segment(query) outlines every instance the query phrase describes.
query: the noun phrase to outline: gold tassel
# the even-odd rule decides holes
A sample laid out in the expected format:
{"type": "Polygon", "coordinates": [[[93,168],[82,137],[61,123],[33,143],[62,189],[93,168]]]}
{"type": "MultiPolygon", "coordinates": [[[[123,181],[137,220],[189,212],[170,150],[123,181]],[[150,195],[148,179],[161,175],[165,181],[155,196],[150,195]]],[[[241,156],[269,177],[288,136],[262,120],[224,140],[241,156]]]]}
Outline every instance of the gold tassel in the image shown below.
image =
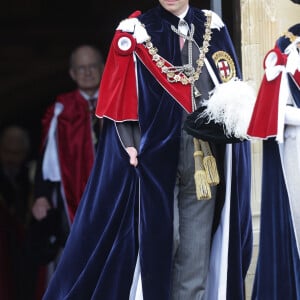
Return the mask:
{"type": "Polygon", "coordinates": [[[211,199],[211,190],[209,185],[207,182],[206,174],[204,170],[197,170],[199,171],[195,171],[194,177],[195,181],[196,191],[197,199],[200,200],[207,200],[211,199]]]}
{"type": "Polygon", "coordinates": [[[217,167],[215,158],[213,157],[215,156],[207,156],[203,158],[203,162],[205,170],[207,177],[208,183],[211,185],[218,185],[220,181],[217,167]]]}
{"type": "Polygon", "coordinates": [[[194,154],[195,166],[195,172],[194,176],[196,189],[197,200],[207,200],[211,198],[211,190],[209,185],[207,181],[207,178],[203,163],[203,153],[200,149],[200,145],[199,140],[194,138],[194,146],[195,150],[194,154]]]}
{"type": "Polygon", "coordinates": [[[215,185],[219,184],[220,181],[217,166],[216,161],[212,153],[209,145],[208,142],[200,140],[199,142],[200,144],[201,150],[202,150],[204,154],[203,163],[207,178],[208,183],[211,185],[215,185]]]}

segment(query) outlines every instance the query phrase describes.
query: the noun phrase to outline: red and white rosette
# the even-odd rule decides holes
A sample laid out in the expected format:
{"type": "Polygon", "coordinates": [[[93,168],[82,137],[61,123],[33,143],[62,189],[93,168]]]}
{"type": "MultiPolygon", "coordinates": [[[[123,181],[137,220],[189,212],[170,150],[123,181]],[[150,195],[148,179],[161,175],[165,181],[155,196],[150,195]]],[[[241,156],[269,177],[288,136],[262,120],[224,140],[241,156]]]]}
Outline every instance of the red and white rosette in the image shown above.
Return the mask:
{"type": "Polygon", "coordinates": [[[121,31],[117,31],[115,37],[113,41],[113,46],[117,54],[124,56],[131,55],[133,52],[136,46],[136,39],[129,33],[121,31]]]}

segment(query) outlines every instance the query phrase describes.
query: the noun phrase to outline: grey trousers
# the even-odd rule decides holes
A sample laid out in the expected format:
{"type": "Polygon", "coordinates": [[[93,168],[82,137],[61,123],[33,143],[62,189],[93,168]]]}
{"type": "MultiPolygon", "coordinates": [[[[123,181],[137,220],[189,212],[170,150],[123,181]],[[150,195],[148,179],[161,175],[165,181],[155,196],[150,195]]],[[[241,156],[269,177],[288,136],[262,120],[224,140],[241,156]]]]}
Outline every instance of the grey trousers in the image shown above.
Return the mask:
{"type": "Polygon", "coordinates": [[[178,169],[177,180],[174,193],[174,228],[173,265],[172,300],[199,300],[204,298],[205,287],[209,263],[209,257],[211,242],[211,235],[212,225],[215,203],[216,188],[212,186],[212,199],[208,200],[197,200],[196,195],[194,177],[194,171],[195,171],[193,154],[194,150],[193,138],[183,131],[181,143],[180,156],[178,169]]]}

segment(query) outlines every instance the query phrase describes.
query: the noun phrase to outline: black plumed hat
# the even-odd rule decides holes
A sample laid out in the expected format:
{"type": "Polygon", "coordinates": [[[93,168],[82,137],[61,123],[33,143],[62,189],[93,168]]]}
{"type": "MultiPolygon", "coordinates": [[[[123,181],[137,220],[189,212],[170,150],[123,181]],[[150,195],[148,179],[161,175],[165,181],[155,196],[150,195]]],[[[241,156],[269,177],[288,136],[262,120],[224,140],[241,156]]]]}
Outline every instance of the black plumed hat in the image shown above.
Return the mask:
{"type": "MultiPolygon", "coordinates": [[[[284,53],[285,49],[298,37],[300,37],[300,25],[299,23],[290,27],[287,32],[282,35],[276,42],[277,46],[279,47],[280,51],[284,53]]],[[[300,3],[300,0],[297,2],[300,3]]]]}
{"type": "Polygon", "coordinates": [[[217,144],[236,143],[243,141],[238,138],[231,136],[225,134],[223,125],[219,123],[214,122],[213,120],[209,120],[208,117],[202,116],[202,114],[205,108],[203,105],[196,110],[192,113],[188,115],[183,125],[183,129],[189,134],[194,137],[205,141],[212,142],[217,144]]]}

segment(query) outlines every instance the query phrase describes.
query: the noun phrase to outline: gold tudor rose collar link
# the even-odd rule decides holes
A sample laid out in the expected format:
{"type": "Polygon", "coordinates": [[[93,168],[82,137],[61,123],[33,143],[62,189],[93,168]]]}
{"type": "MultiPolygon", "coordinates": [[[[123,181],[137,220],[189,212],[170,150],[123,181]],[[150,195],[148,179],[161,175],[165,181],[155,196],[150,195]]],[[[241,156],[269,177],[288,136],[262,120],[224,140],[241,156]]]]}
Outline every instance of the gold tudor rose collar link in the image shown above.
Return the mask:
{"type": "Polygon", "coordinates": [[[148,50],[148,53],[152,56],[152,60],[156,62],[156,66],[161,69],[162,73],[165,73],[168,81],[172,83],[176,82],[180,82],[184,85],[190,84],[194,84],[195,81],[199,79],[204,63],[205,55],[208,52],[211,38],[211,19],[212,17],[210,12],[206,12],[205,32],[203,36],[203,44],[200,49],[199,58],[196,60],[197,66],[196,70],[193,73],[192,71],[190,76],[187,76],[184,72],[184,66],[178,67],[167,67],[166,64],[167,61],[158,54],[158,49],[153,45],[151,41],[151,37],[145,42],[145,46],[148,50]]]}

